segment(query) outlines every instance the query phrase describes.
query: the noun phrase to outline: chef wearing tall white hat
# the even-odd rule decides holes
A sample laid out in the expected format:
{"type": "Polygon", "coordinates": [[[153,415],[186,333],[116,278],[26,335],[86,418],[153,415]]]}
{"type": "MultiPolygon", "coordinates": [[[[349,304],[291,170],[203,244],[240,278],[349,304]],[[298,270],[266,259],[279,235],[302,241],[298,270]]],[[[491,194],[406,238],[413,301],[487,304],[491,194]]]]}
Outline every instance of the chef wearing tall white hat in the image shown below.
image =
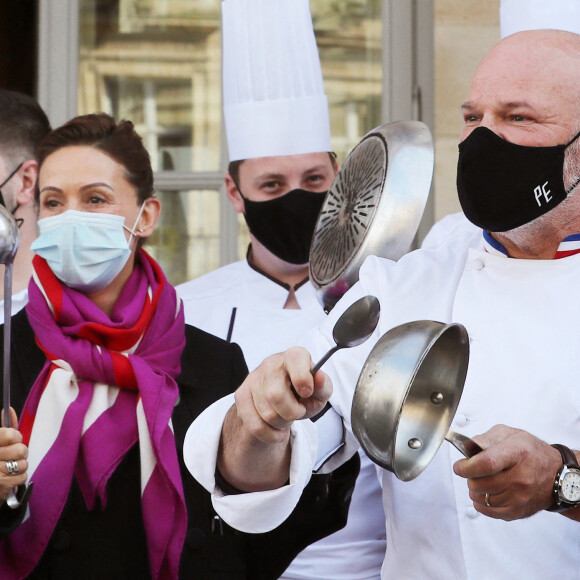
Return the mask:
{"type": "MultiPolygon", "coordinates": [[[[500,22],[500,34],[501,38],[523,31],[547,29],[561,30],[580,34],[580,0],[501,0],[499,12],[500,22]]],[[[434,247],[442,243],[446,243],[450,238],[463,240],[456,242],[476,246],[483,243],[482,233],[480,228],[469,222],[462,212],[446,215],[432,227],[422,242],[423,248],[434,247]]]]}
{"type": "MultiPolygon", "coordinates": [[[[329,114],[308,0],[224,0],[222,4],[223,71],[223,106],[230,163],[226,177],[226,194],[236,211],[243,214],[249,228],[251,243],[245,260],[225,266],[209,274],[181,285],[177,289],[184,303],[186,322],[240,345],[251,371],[268,355],[285,350],[326,316],[308,278],[308,263],[310,243],[320,208],[337,170],[330,139],[329,114]]],[[[289,567],[282,578],[303,580],[378,579],[385,548],[385,525],[381,501],[381,490],[375,466],[361,453],[361,468],[352,498],[346,528],[306,548],[289,567]]]]}
{"type": "MultiPolygon", "coordinates": [[[[409,253],[397,262],[369,256],[359,271],[359,280],[336,305],[329,315],[301,344],[308,349],[293,349],[270,358],[249,375],[235,395],[220,400],[193,423],[186,437],[184,457],[191,470],[200,446],[213,448],[213,464],[199,464],[195,477],[212,493],[215,509],[243,531],[264,530],[281,522],[299,497],[304,476],[309,474],[319,449],[310,417],[329,399],[348,425],[356,380],[374,341],[396,326],[421,319],[463,324],[469,333],[469,366],[461,399],[450,427],[476,439],[483,451],[466,460],[453,446],[443,443],[425,470],[414,481],[402,481],[386,470],[381,471],[388,543],[382,570],[382,578],[446,580],[578,579],[580,570],[580,360],[577,355],[580,273],[580,36],[559,30],[532,30],[506,36],[487,53],[475,71],[463,109],[464,125],[460,138],[456,188],[465,214],[486,233],[484,246],[473,248],[458,240],[409,253]],[[362,295],[375,294],[382,304],[377,333],[359,348],[337,352],[313,378],[309,366],[333,345],[332,328],[341,312],[362,295]],[[246,493],[241,496],[222,494],[215,487],[215,468],[246,493]]],[[[574,23],[580,20],[580,2],[575,2],[574,23]]]]}

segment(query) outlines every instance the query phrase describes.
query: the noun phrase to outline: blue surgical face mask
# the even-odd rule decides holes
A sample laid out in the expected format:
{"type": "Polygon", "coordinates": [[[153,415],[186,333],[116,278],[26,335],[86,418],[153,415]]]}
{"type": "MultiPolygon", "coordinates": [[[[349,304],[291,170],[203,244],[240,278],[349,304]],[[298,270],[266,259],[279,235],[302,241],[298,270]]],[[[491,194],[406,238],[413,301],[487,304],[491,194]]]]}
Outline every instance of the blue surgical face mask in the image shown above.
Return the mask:
{"type": "Polygon", "coordinates": [[[124,225],[125,217],[117,215],[69,210],[55,216],[39,219],[38,224],[40,234],[31,246],[32,250],[47,261],[48,265],[59,280],[68,286],[83,292],[96,292],[108,286],[119,274],[127,262],[131,254],[131,249],[124,232],[125,229],[135,236],[135,230],[144,207],[143,203],[133,229],[128,228],[124,225]]]}

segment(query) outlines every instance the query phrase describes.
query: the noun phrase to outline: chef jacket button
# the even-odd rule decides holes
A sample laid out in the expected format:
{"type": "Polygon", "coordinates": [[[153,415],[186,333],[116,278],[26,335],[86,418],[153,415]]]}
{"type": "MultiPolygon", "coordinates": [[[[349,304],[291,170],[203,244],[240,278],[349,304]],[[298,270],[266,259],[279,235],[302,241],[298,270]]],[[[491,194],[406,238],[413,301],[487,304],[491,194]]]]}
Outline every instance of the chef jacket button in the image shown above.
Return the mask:
{"type": "Polygon", "coordinates": [[[466,516],[470,519],[474,519],[478,517],[479,515],[479,513],[474,507],[470,507],[466,509],[466,516]]]}
{"type": "Polygon", "coordinates": [[[479,258],[477,259],[475,259],[473,263],[473,268],[476,270],[481,270],[485,267],[485,263],[483,259],[479,258]]]}
{"type": "Polygon", "coordinates": [[[455,417],[455,421],[457,425],[457,426],[462,427],[466,426],[468,423],[468,418],[463,414],[459,414],[455,417]]]}
{"type": "Polygon", "coordinates": [[[60,551],[64,551],[68,550],[71,546],[72,541],[71,537],[69,533],[63,530],[56,532],[52,540],[52,546],[55,550],[60,551]]]}

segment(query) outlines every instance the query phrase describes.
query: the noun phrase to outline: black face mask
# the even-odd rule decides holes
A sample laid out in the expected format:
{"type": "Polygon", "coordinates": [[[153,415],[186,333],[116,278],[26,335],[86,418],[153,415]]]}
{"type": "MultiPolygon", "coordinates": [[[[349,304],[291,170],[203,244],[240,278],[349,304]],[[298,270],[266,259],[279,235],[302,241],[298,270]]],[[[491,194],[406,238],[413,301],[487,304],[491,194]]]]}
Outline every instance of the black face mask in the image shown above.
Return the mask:
{"type": "Polygon", "coordinates": [[[308,262],[311,243],[317,219],[323,204],[326,192],[313,192],[301,189],[295,189],[279,197],[270,200],[258,202],[245,198],[238,187],[244,201],[245,210],[244,214],[246,222],[252,235],[268,250],[283,261],[293,264],[304,264],[308,262]]]}
{"type": "Polygon", "coordinates": [[[504,140],[486,127],[477,127],[459,146],[459,156],[457,174],[457,187],[460,203],[467,218],[476,225],[490,232],[504,232],[528,223],[551,210],[564,200],[577,185],[578,181],[566,192],[563,181],[564,155],[566,148],[578,138],[580,132],[568,144],[546,147],[538,147],[518,145],[504,140]]]}

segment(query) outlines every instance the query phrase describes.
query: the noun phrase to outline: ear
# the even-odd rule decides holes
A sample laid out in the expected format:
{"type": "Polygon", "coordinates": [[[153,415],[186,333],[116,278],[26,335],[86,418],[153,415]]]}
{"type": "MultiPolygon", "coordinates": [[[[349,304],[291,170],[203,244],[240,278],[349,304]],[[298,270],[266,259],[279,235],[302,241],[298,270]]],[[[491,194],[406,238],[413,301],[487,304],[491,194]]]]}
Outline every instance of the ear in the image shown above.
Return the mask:
{"type": "Polygon", "coordinates": [[[161,212],[161,203],[159,199],[155,197],[150,197],[145,200],[143,209],[139,221],[136,225],[135,230],[135,234],[137,238],[147,238],[153,233],[161,212]]]}
{"type": "Polygon", "coordinates": [[[243,199],[240,194],[239,190],[232,177],[230,174],[226,174],[225,178],[225,182],[226,194],[230,202],[237,213],[244,213],[245,208],[243,199]]]}
{"type": "Polygon", "coordinates": [[[26,160],[22,165],[18,172],[22,182],[22,185],[16,197],[16,201],[19,205],[23,206],[34,200],[35,191],[38,174],[38,163],[34,160],[26,160]]]}

